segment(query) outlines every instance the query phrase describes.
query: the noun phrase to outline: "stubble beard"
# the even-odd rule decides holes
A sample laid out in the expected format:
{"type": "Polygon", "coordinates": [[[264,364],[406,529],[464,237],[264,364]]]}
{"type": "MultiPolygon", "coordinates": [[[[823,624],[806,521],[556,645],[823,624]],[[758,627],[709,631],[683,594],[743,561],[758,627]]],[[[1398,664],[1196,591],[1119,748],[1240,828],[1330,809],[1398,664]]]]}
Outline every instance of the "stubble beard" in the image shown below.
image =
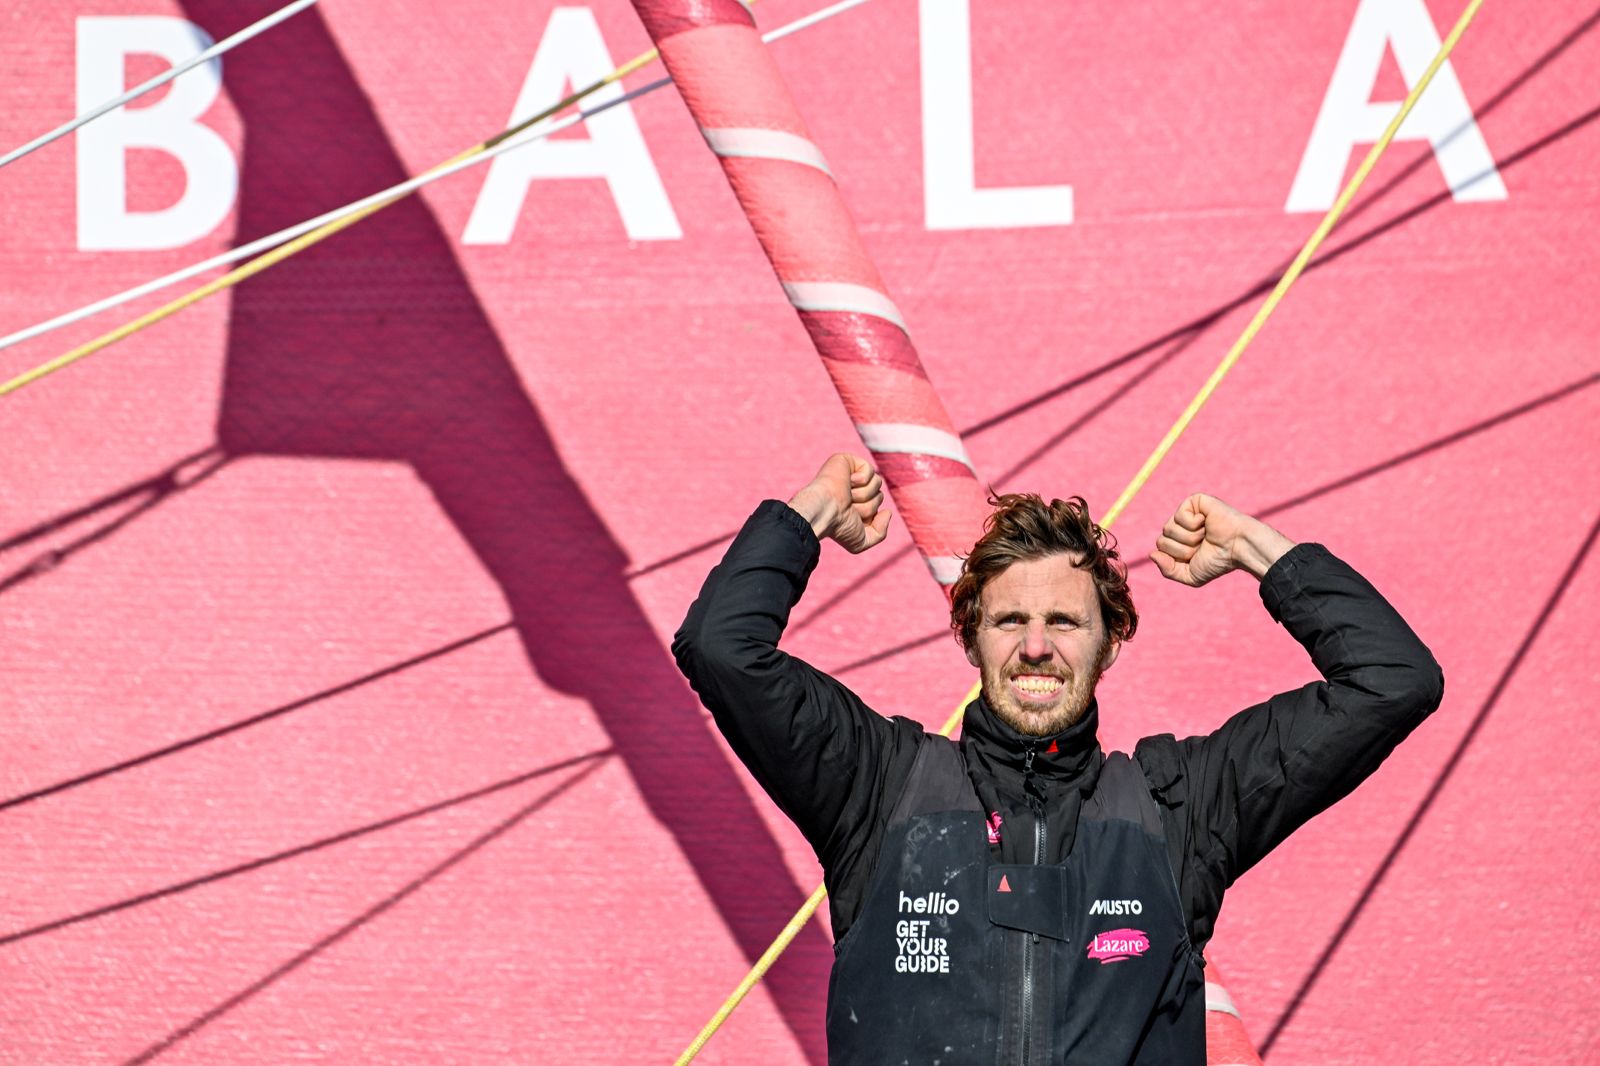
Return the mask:
{"type": "Polygon", "coordinates": [[[987,704],[1001,720],[1025,736],[1042,737],[1058,734],[1082,719],[1093,697],[1101,671],[1097,666],[1091,677],[1081,677],[1066,666],[1054,669],[1028,668],[1006,669],[985,667],[982,671],[982,691],[987,704]],[[1031,708],[1020,701],[1011,690],[1009,678],[1020,674],[1052,676],[1063,679],[1062,695],[1056,703],[1046,708],[1031,708]]]}

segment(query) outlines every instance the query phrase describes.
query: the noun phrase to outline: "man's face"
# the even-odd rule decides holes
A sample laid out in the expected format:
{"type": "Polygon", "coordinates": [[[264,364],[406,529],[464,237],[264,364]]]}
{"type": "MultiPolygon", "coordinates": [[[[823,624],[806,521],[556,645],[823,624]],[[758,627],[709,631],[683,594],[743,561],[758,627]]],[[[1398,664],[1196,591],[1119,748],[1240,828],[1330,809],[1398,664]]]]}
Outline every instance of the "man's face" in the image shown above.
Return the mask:
{"type": "Polygon", "coordinates": [[[966,656],[981,672],[982,690],[989,705],[1000,718],[1024,735],[1043,736],[1055,734],[1079,720],[1086,711],[1100,673],[1114,661],[1119,646],[1108,642],[1092,575],[1075,566],[1072,555],[1060,554],[1015,563],[987,583],[980,595],[981,618],[966,656]]]}

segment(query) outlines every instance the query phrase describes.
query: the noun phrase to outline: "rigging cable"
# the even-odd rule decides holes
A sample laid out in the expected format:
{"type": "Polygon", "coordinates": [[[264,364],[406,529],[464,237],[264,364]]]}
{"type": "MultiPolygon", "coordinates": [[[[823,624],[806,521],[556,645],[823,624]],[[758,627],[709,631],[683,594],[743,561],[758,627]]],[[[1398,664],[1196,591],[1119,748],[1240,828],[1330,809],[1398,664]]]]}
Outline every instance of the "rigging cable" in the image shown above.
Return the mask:
{"type": "MultiPolygon", "coordinates": [[[[150,282],[1,338],[0,350],[88,318],[94,314],[260,252],[267,253],[165,305],[0,384],[0,398],[52,373],[98,352],[210,296],[232,286],[312,246],[431,183],[484,162],[500,154],[558,133],[603,111],[665,87],[671,79],[659,79],[532,132],[530,128],[654,61],[659,55],[653,48],[549,107],[410,180],[150,282]]],[[[769,42],[779,40],[867,2],[863,0],[842,0],[773,30],[763,38],[769,42]]]]}
{"type": "Polygon", "coordinates": [[[283,8],[269,15],[130,90],[93,108],[51,131],[0,157],[0,168],[74,131],[92,121],[146,94],[187,72],[216,58],[314,4],[318,0],[295,0],[283,8]]]}

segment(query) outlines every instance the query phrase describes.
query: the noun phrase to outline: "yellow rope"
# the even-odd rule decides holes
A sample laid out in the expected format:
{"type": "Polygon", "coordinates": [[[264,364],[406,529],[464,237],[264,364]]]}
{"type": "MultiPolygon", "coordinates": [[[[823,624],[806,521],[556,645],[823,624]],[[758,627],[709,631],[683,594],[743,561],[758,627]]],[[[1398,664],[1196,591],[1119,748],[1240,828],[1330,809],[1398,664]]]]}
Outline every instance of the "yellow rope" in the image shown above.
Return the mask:
{"type": "MultiPolygon", "coordinates": [[[[231,287],[312,246],[415,192],[411,190],[329,222],[256,258],[171,302],[9,380],[0,383],[0,398],[45,376],[106,348],[218,292],[231,287]]],[[[658,58],[659,53],[652,49],[617,68],[609,74],[529,118],[429,169],[425,174],[430,174],[487,151],[610,84],[618,81],[658,58]]]]}
{"type": "Polygon", "coordinates": [[[1106,514],[1101,524],[1108,527],[1128,505],[1260,330],[1338,220],[1437,72],[1446,60],[1481,6],[1482,0],[1471,1],[1434,58],[1381,136],[1368,153],[1340,195],[1244,331],[1106,514]]]}
{"type": "Polygon", "coordinates": [[[677,1060],[675,1066],[681,1066],[694,1058],[709,1039],[755,985],[805,925],[827,894],[825,885],[818,885],[803,905],[736,988],[677,1060]]]}
{"type": "MultiPolygon", "coordinates": [[[[1151,475],[1265,323],[1338,220],[1434,76],[1450,54],[1483,1],[1472,0],[1397,113],[1249,325],[1145,463],[1098,524],[1108,530],[1151,475]]],[[[809,920],[827,893],[821,884],[673,1065],[684,1066],[691,1061],[809,920]]],[[[981,683],[975,683],[939,731],[941,736],[951,736],[966,707],[981,692],[981,683]]]]}
{"type": "MultiPolygon", "coordinates": [[[[808,922],[827,895],[826,883],[817,886],[801,907],[675,1062],[674,1066],[684,1066],[696,1057],[706,1044],[808,922]]],[[[980,686],[975,685],[967,697],[941,729],[940,735],[949,736],[961,719],[965,705],[978,694],[980,686]]]]}

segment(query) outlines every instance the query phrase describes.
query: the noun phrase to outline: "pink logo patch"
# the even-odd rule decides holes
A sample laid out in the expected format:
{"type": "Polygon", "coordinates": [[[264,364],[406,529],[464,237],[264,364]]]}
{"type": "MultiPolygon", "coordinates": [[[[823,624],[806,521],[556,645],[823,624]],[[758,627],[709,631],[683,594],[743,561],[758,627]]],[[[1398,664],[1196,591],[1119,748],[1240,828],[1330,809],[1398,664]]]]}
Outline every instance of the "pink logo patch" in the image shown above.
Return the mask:
{"type": "Polygon", "coordinates": [[[987,840],[989,845],[994,846],[1001,842],[1002,815],[997,810],[989,814],[987,821],[987,840]]]}
{"type": "Polygon", "coordinates": [[[1122,928],[1097,934],[1091,939],[1086,958],[1098,960],[1103,965],[1140,956],[1149,949],[1150,944],[1146,933],[1140,930],[1122,928]]]}

